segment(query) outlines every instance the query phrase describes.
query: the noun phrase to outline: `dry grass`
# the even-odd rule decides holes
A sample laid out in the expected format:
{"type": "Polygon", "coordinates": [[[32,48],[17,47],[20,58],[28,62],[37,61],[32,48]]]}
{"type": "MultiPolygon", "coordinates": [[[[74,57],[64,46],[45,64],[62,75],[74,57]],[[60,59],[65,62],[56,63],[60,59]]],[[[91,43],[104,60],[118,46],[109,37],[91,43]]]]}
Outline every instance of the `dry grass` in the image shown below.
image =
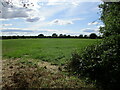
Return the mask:
{"type": "Polygon", "coordinates": [[[32,60],[28,60],[28,62],[27,64],[19,61],[22,59],[18,59],[12,60],[14,59],[10,59],[8,60],[3,60],[3,88],[7,89],[10,88],[76,88],[88,87],[90,88],[94,86],[90,85],[84,85],[86,84],[76,77],[72,76],[69,76],[71,75],[65,73],[65,71],[63,74],[62,69],[63,67],[56,66],[46,62],[41,62],[34,64],[36,63],[32,64],[28,64],[28,63],[32,63],[32,60]]]}

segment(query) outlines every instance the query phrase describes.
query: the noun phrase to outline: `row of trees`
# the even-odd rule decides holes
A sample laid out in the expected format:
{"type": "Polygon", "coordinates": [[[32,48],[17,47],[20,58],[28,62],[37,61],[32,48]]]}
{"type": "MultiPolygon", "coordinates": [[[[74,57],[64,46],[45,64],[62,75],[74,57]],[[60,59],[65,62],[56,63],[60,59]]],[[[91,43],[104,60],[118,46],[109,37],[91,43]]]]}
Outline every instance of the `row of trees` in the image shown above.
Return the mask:
{"type": "Polygon", "coordinates": [[[78,36],[72,36],[64,34],[57,35],[56,33],[53,33],[52,36],[45,36],[44,34],[40,34],[37,36],[2,36],[2,39],[13,39],[26,38],[86,38],[95,39],[100,38],[98,39],[103,38],[101,36],[97,36],[95,33],[91,33],[88,37],[88,35],[82,35],[82,34],[78,36]]]}
{"type": "MultiPolygon", "coordinates": [[[[51,37],[57,38],[55,37],[66,38],[92,38],[93,39],[100,38],[100,36],[98,36],[94,33],[92,33],[89,35],[90,36],[81,34],[78,36],[72,36],[64,34],[57,35],[56,33],[53,33],[51,37]]],[[[46,37],[42,34],[37,35],[40,37],[46,37]]]]}

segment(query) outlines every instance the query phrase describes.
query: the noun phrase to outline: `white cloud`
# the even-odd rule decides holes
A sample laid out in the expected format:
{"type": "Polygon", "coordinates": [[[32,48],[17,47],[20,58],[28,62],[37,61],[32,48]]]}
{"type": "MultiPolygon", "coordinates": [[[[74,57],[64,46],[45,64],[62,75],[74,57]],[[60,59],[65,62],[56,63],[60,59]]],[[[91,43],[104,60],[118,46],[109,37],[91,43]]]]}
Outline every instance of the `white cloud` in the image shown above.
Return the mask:
{"type": "Polygon", "coordinates": [[[98,22],[92,22],[88,23],[88,25],[96,25],[100,23],[98,22]]]}
{"type": "Polygon", "coordinates": [[[88,35],[91,33],[95,33],[98,34],[99,33],[99,29],[97,28],[85,28],[81,29],[82,32],[88,35]]]}
{"type": "Polygon", "coordinates": [[[39,20],[39,17],[35,17],[31,18],[32,17],[26,19],[28,20],[25,21],[31,22],[35,22],[39,20]]]}
{"type": "Polygon", "coordinates": [[[71,6],[67,5],[68,6],[60,5],[56,5],[52,6],[44,6],[40,8],[42,9],[39,9],[40,16],[44,16],[44,17],[49,19],[49,18],[54,16],[55,15],[60,12],[71,8],[71,6]]]}
{"type": "Polygon", "coordinates": [[[90,0],[92,1],[86,0],[48,0],[48,4],[46,5],[58,5],[65,4],[66,5],[67,4],[76,5],[74,6],[79,5],[79,3],[84,2],[101,2],[101,0],[90,0]]]}
{"type": "Polygon", "coordinates": [[[54,33],[61,34],[65,34],[69,35],[67,34],[74,35],[78,35],[83,34],[84,35],[88,35],[92,33],[100,34],[99,33],[99,29],[97,28],[84,28],[79,31],[74,31],[68,30],[64,29],[66,30],[54,29],[41,29],[43,28],[39,29],[25,28],[0,28],[2,31],[2,35],[6,36],[7,34],[7,36],[20,35],[31,36],[29,35],[33,36],[31,35],[37,35],[41,33],[45,35],[52,35],[54,33]]]}
{"type": "Polygon", "coordinates": [[[22,8],[12,8],[10,11],[9,8],[5,7],[3,7],[2,10],[2,17],[0,17],[4,19],[17,18],[23,18],[28,17],[28,15],[26,9],[22,8]]]}
{"type": "MultiPolygon", "coordinates": [[[[47,4],[61,2],[67,1],[65,0],[60,0],[62,1],[56,0],[29,0],[29,3],[28,3],[29,5],[29,7],[25,8],[23,6],[20,2],[19,0],[11,0],[13,1],[13,5],[9,5],[4,2],[6,1],[1,0],[0,6],[2,6],[2,8],[0,8],[0,11],[2,11],[2,14],[0,18],[4,19],[19,18],[27,18],[27,21],[33,22],[35,19],[35,21],[40,20],[44,20],[42,19],[37,19],[42,17],[40,16],[44,16],[44,18],[47,16],[51,16],[56,13],[69,7],[62,7],[62,8],[59,6],[53,7],[53,10],[52,8],[50,9],[49,10],[47,6],[45,10],[44,8],[42,11],[41,7],[43,6],[38,3],[41,2],[47,2],[47,4]],[[30,3],[31,3],[35,6],[31,6],[31,4],[29,4],[30,3]]],[[[25,2],[23,3],[27,3],[25,1],[23,0],[25,2]]],[[[64,4],[63,2],[62,5],[64,4]]]]}
{"type": "Polygon", "coordinates": [[[37,29],[41,27],[46,27],[56,25],[67,25],[74,24],[74,21],[81,20],[85,19],[83,18],[75,18],[71,19],[65,20],[60,19],[56,19],[48,22],[41,22],[37,24],[32,25],[31,27],[33,27],[37,29]]]}
{"type": "Polygon", "coordinates": [[[95,29],[87,28],[82,29],[83,32],[89,32],[87,33],[94,32],[95,32],[95,29]]]}
{"type": "Polygon", "coordinates": [[[2,24],[3,27],[10,26],[12,26],[12,24],[2,24]]]}
{"type": "MultiPolygon", "coordinates": [[[[70,3],[72,4],[72,0],[48,0],[47,6],[48,5],[64,5],[62,4],[66,5],[70,3]]],[[[76,0],[74,0],[74,1],[75,1],[76,0]]]]}
{"type": "Polygon", "coordinates": [[[0,21],[6,21],[10,19],[4,19],[0,17],[0,21]]]}
{"type": "Polygon", "coordinates": [[[53,33],[62,34],[73,33],[69,30],[60,30],[56,29],[58,30],[54,29],[37,29],[37,30],[29,28],[0,28],[2,30],[2,34],[3,36],[7,36],[20,35],[27,35],[25,36],[33,35],[37,35],[41,33],[43,33],[45,35],[52,35],[53,33]]]}
{"type": "Polygon", "coordinates": [[[30,1],[30,2],[34,4],[34,6],[30,6],[30,5],[29,3],[29,7],[26,8],[22,6],[22,5],[19,0],[13,0],[13,4],[11,5],[6,3],[5,1],[1,0],[0,2],[0,6],[2,6],[2,8],[0,8],[0,11],[2,11],[1,15],[2,14],[0,18],[4,19],[19,18],[28,18],[30,19],[26,21],[32,21],[36,20],[34,21],[40,20],[38,19],[40,15],[38,13],[38,9],[41,7],[36,4],[37,3],[38,0],[34,0],[36,1],[36,3],[34,1],[34,3],[30,1]],[[34,19],[30,17],[35,17],[35,19],[34,19]]]}
{"type": "MultiPolygon", "coordinates": [[[[41,20],[41,16],[44,16],[46,19],[47,15],[48,17],[54,15],[52,14],[56,14],[56,13],[66,9],[68,9],[72,7],[71,5],[75,5],[75,6],[80,4],[82,2],[86,2],[90,0],[21,0],[22,1],[25,3],[27,3],[24,1],[29,1],[29,7],[25,8],[24,9],[22,3],[20,3],[20,0],[11,0],[13,1],[13,4],[11,8],[11,5],[7,5],[4,0],[1,0],[2,3],[0,3],[0,6],[2,6],[4,7],[0,9],[1,12],[2,10],[2,14],[1,18],[5,19],[18,18],[26,18],[28,19],[26,20],[31,22],[41,20]],[[47,7],[45,8],[46,5],[55,5],[56,7],[51,8],[50,6],[49,8],[47,7]],[[45,3],[44,5],[39,4],[40,2],[45,3]],[[60,6],[61,5],[63,6],[60,6]],[[32,18],[33,17],[35,18],[32,18]]],[[[96,1],[97,0],[92,0],[92,1],[96,1]]],[[[99,1],[101,0],[98,0],[99,1]]]]}
{"type": "MultiPolygon", "coordinates": [[[[81,1],[80,0],[29,0],[29,3],[28,4],[29,4],[29,7],[26,8],[23,8],[23,5],[20,2],[19,0],[12,0],[13,2],[12,8],[11,5],[8,5],[2,0],[0,2],[2,2],[2,3],[0,3],[0,6],[3,6],[3,8],[0,9],[2,11],[2,16],[1,17],[2,19],[11,19],[11,18],[24,18],[27,19],[27,21],[34,22],[35,21],[35,22],[39,20],[45,20],[46,17],[49,18],[50,16],[53,16],[55,14],[63,10],[65,10],[65,9],[71,9],[72,6],[71,5],[79,5],[81,1]],[[43,2],[43,3],[46,2],[47,5],[54,5],[54,7],[48,7],[46,5],[42,5],[38,3],[43,2]],[[40,17],[44,17],[44,19],[40,17]],[[32,5],[30,4],[29,3],[32,3],[32,5]],[[34,5],[33,7],[32,5],[34,5]],[[56,5],[56,4],[58,4],[56,5]],[[4,6],[6,6],[4,7],[4,6]],[[58,5],[59,4],[59,5],[58,5]],[[4,6],[3,6],[4,5],[4,6]],[[34,17],[34,18],[33,17],[34,17]]],[[[23,0],[24,2],[28,0],[23,0]]],[[[83,0],[82,1],[83,1],[83,0]]]]}
{"type": "Polygon", "coordinates": [[[96,27],[98,28],[106,26],[104,25],[100,25],[98,26],[96,27]]]}
{"type": "Polygon", "coordinates": [[[65,25],[72,24],[74,23],[70,20],[64,20],[57,19],[53,20],[51,23],[50,21],[50,25],[65,25]]]}
{"type": "Polygon", "coordinates": [[[63,25],[74,24],[74,21],[81,20],[83,20],[83,18],[76,18],[72,19],[64,20],[60,19],[56,19],[50,22],[50,25],[63,25]]]}
{"type": "Polygon", "coordinates": [[[56,0],[48,0],[47,6],[48,5],[61,5],[63,2],[64,1],[66,0],[60,0],[62,1],[56,0]]]}

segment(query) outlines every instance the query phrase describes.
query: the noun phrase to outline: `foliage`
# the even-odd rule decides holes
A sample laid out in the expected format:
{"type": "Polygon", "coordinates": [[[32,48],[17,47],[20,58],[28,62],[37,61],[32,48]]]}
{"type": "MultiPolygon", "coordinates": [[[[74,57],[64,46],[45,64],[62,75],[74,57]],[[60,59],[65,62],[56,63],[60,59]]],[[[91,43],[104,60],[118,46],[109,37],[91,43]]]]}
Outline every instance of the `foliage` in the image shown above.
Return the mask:
{"type": "MultiPolygon", "coordinates": [[[[72,36],[64,34],[60,34],[59,36],[55,33],[53,33],[52,36],[45,36],[44,34],[40,34],[37,36],[17,36],[19,35],[15,36],[4,36],[0,37],[0,39],[24,39],[28,38],[26,39],[31,38],[29,39],[34,38],[92,38],[86,35],[83,36],[81,33],[79,36],[72,36]]],[[[96,35],[94,36],[97,37],[93,39],[99,38],[100,39],[103,37],[100,37],[96,35]]],[[[90,36],[92,34],[91,32],[90,36]]]]}
{"type": "Polygon", "coordinates": [[[53,32],[52,37],[58,37],[58,36],[55,32],[54,34],[53,32]]]}
{"type": "Polygon", "coordinates": [[[78,76],[83,77],[91,81],[91,80],[99,87],[101,86],[103,89],[108,90],[114,90],[114,88],[119,88],[120,79],[119,75],[120,77],[120,52],[119,54],[120,46],[120,42],[117,41],[120,40],[120,34],[119,36],[115,35],[117,36],[112,36],[106,40],[102,40],[104,41],[95,45],[90,46],[86,48],[85,49],[83,52],[79,53],[73,53],[72,57],[72,61],[70,65],[71,68],[78,76]]]}
{"type": "Polygon", "coordinates": [[[39,34],[38,37],[44,37],[44,34],[39,34]]]}
{"type": "Polygon", "coordinates": [[[87,38],[89,36],[85,35],[84,34],[84,38],[87,38]]]}
{"type": "Polygon", "coordinates": [[[81,38],[83,38],[83,35],[81,34],[78,36],[81,38]]]}
{"type": "Polygon", "coordinates": [[[116,35],[120,34],[120,2],[104,2],[104,4],[102,4],[98,7],[102,8],[101,16],[101,20],[102,20],[105,26],[106,27],[101,27],[100,30],[101,28],[100,32],[103,33],[104,38],[105,37],[107,37],[111,35],[116,35]]]}
{"type": "Polygon", "coordinates": [[[96,39],[97,37],[98,36],[94,33],[91,33],[90,36],[91,39],[96,39]]]}

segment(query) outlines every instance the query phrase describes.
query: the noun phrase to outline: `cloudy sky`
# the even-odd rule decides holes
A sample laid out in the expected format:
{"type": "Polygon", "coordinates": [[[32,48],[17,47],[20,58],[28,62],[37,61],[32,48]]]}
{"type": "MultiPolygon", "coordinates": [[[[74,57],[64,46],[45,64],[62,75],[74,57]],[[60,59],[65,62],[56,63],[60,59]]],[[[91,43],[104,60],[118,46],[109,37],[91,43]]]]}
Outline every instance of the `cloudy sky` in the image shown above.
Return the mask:
{"type": "Polygon", "coordinates": [[[23,4],[19,1],[24,1],[25,4],[27,0],[13,0],[13,3],[12,3],[8,5],[3,1],[5,0],[0,0],[0,27],[1,25],[0,29],[2,33],[0,35],[37,35],[43,33],[41,34],[48,35],[52,35],[52,33],[62,34],[73,35],[79,35],[81,34],[86,35],[84,34],[89,35],[90,33],[94,33],[98,34],[99,28],[101,26],[103,26],[103,23],[99,20],[100,14],[98,6],[101,3],[103,3],[99,0],[93,0],[90,2],[87,0],[29,0],[29,3],[27,3],[28,7],[27,6],[23,7],[23,4]]]}

